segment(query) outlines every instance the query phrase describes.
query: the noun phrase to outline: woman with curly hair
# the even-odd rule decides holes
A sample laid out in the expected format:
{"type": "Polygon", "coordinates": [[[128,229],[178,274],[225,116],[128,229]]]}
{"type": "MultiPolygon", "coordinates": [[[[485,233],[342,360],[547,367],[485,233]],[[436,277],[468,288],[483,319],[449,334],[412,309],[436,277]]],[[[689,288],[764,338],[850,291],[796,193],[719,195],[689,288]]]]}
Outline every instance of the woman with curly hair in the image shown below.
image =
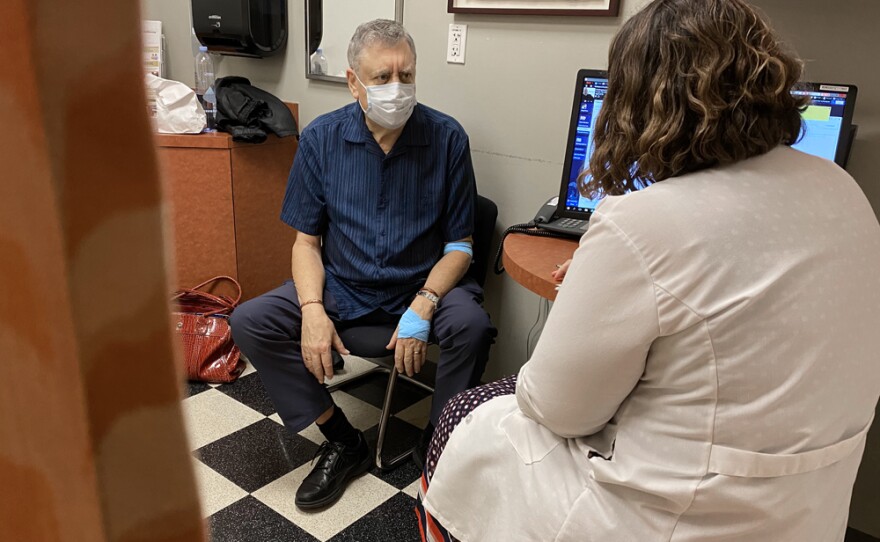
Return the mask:
{"type": "Polygon", "coordinates": [[[420,521],[426,540],[517,541],[827,542],[843,540],[852,488],[880,390],[880,227],[870,205],[851,177],[833,163],[789,148],[800,137],[802,100],[789,92],[801,76],[801,62],[784,48],[757,10],[742,0],[656,0],[624,24],[610,47],[608,92],[596,128],[594,153],[578,188],[586,195],[605,195],[571,262],[534,354],[515,377],[464,392],[448,402],[430,449],[421,488],[420,521]]]}

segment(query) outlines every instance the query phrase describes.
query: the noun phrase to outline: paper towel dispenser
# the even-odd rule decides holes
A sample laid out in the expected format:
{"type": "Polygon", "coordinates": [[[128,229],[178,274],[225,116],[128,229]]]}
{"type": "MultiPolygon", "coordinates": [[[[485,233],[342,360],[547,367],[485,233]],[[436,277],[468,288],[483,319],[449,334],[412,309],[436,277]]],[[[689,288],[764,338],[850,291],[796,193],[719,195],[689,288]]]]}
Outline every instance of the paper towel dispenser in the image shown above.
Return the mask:
{"type": "Polygon", "coordinates": [[[212,52],[228,55],[256,57],[270,56],[281,50],[287,42],[288,28],[287,0],[191,0],[193,27],[199,41],[212,52]]]}

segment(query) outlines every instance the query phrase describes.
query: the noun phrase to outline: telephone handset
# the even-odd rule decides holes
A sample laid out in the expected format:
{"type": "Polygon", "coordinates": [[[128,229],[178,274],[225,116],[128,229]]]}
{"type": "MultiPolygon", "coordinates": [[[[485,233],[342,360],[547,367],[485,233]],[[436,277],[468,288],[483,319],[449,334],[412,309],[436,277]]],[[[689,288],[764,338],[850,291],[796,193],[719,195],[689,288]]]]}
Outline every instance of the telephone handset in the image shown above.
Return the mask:
{"type": "Polygon", "coordinates": [[[588,218],[575,218],[558,216],[557,212],[558,208],[558,196],[554,196],[541,206],[534,219],[534,224],[538,228],[566,236],[576,237],[580,237],[587,231],[589,224],[588,218]]]}
{"type": "Polygon", "coordinates": [[[535,225],[549,223],[554,220],[558,202],[558,196],[554,196],[548,200],[545,204],[543,204],[534,218],[535,225]]]}

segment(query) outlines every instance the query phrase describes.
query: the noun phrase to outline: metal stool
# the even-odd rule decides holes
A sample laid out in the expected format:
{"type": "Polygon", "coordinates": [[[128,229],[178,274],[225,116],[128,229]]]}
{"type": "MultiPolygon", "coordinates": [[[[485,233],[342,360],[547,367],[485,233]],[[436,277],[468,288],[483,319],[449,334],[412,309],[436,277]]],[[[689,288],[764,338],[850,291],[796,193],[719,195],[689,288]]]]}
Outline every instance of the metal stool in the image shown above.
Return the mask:
{"type": "MultiPolygon", "coordinates": [[[[387,461],[383,457],[383,449],[388,423],[391,413],[391,404],[397,379],[399,377],[433,394],[434,388],[397,371],[394,365],[393,355],[385,348],[397,326],[390,324],[388,325],[372,325],[353,327],[339,332],[341,339],[352,354],[377,364],[375,367],[353,378],[327,387],[332,392],[349,383],[376,373],[388,373],[388,380],[380,416],[375,455],[375,464],[381,471],[389,470],[398,466],[409,458],[412,448],[387,461]]],[[[342,358],[338,353],[333,351],[334,365],[342,358]]]]}

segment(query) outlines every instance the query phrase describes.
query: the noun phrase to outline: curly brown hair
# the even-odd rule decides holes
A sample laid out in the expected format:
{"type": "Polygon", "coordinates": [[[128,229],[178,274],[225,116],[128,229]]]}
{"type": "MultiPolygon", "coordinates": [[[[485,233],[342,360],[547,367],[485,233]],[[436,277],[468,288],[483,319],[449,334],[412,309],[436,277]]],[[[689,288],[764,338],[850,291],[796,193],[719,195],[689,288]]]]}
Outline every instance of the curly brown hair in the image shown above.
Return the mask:
{"type": "Polygon", "coordinates": [[[801,135],[801,113],[808,99],[794,96],[789,92],[801,76],[802,64],[798,57],[786,49],[761,15],[743,0],[655,0],[625,23],[610,46],[608,91],[595,128],[595,146],[588,168],[578,177],[578,189],[586,196],[617,195],[681,174],[741,160],[765,153],[780,144],[793,145],[801,135]]]}

